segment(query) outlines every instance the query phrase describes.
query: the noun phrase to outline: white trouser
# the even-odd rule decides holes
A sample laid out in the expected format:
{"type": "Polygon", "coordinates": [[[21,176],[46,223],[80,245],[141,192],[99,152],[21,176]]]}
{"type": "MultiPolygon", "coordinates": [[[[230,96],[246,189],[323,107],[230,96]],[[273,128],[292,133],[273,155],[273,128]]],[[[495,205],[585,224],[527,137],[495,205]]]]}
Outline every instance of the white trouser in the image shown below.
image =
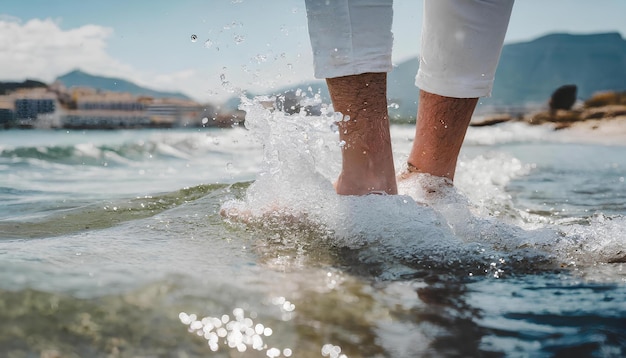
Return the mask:
{"type": "MultiPolygon", "coordinates": [[[[424,0],[424,17],[423,21],[419,71],[416,77],[416,85],[422,90],[447,97],[472,98],[490,95],[497,66],[514,0],[424,0]]],[[[314,58],[315,76],[319,78],[330,78],[370,72],[388,72],[392,70],[391,55],[393,36],[391,30],[393,13],[391,0],[306,0],[309,31],[314,58]]]]}

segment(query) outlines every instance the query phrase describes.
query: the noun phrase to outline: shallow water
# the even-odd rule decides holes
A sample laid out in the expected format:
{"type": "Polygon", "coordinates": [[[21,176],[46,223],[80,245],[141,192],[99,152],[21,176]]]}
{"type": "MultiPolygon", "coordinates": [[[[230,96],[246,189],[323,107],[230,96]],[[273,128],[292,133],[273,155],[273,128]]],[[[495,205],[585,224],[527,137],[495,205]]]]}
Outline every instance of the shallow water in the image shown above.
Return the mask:
{"type": "MultiPolygon", "coordinates": [[[[459,165],[455,188],[440,188],[434,195],[421,188],[439,185],[428,177],[417,177],[401,184],[399,196],[337,197],[330,184],[339,171],[339,145],[331,114],[315,117],[289,116],[248,102],[247,128],[132,131],[0,131],[0,356],[17,357],[193,357],[197,356],[298,357],[531,356],[623,356],[626,352],[626,274],[623,269],[626,253],[626,146],[586,144],[563,133],[516,123],[470,129],[459,165]]],[[[413,127],[395,125],[392,131],[398,169],[410,150],[413,127]]]]}

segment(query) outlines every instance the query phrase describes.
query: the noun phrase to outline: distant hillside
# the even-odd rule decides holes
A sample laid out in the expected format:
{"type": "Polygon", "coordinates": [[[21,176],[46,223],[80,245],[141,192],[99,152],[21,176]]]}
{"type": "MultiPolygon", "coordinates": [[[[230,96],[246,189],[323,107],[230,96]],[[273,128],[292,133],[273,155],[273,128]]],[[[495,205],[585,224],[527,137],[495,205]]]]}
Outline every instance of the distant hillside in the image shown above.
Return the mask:
{"type": "Polygon", "coordinates": [[[137,95],[141,95],[150,96],[158,98],[168,97],[172,98],[189,99],[186,95],[178,92],[168,92],[158,91],[142,87],[123,79],[92,75],[79,70],[75,70],[57,78],[56,80],[62,83],[68,88],[75,86],[79,86],[90,87],[102,90],[116,92],[125,92],[137,95]]]}
{"type": "MultiPolygon", "coordinates": [[[[626,90],[626,42],[618,32],[586,35],[558,34],[547,35],[532,41],[505,45],[502,54],[496,76],[492,98],[481,98],[482,105],[501,106],[521,106],[529,104],[541,104],[546,103],[554,90],[564,84],[575,84],[578,88],[578,97],[582,99],[589,98],[595,92],[608,90],[621,91],[626,90]]],[[[398,64],[388,76],[388,93],[391,119],[414,118],[416,114],[418,91],[414,84],[415,78],[419,65],[417,57],[398,64]]],[[[322,86],[322,97],[328,102],[328,94],[323,82],[304,83],[278,92],[283,92],[297,88],[306,89],[309,85],[322,86]]]]}
{"type": "Polygon", "coordinates": [[[39,88],[45,88],[48,86],[44,83],[39,81],[31,80],[26,80],[22,82],[0,82],[0,95],[4,95],[14,91],[18,89],[22,89],[22,88],[26,89],[39,88]]]}
{"type": "Polygon", "coordinates": [[[606,90],[626,90],[626,42],[618,32],[586,35],[554,34],[545,36],[529,42],[506,45],[503,50],[494,85],[493,98],[489,101],[495,104],[518,104],[530,102],[545,102],[556,88],[564,84],[574,84],[578,86],[578,97],[584,99],[589,98],[594,92],[606,90]]]}

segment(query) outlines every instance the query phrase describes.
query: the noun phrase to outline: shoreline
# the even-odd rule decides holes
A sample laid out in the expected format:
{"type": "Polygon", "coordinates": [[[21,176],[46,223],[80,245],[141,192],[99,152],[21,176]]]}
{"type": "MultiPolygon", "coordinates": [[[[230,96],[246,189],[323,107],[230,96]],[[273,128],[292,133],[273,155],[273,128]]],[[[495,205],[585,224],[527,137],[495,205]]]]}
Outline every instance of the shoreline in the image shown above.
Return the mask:
{"type": "Polygon", "coordinates": [[[616,145],[626,145],[626,115],[619,115],[621,116],[597,119],[590,119],[574,122],[564,128],[559,128],[553,123],[547,123],[542,125],[551,125],[555,131],[555,134],[577,142],[597,144],[616,145]]]}
{"type": "Polygon", "coordinates": [[[588,100],[584,104],[572,109],[540,109],[514,113],[500,112],[493,112],[489,114],[476,116],[470,123],[470,127],[483,127],[496,126],[502,123],[523,123],[532,127],[549,128],[553,133],[554,139],[582,143],[613,145],[626,145],[626,105],[621,94],[609,92],[610,93],[600,93],[588,100]]]}

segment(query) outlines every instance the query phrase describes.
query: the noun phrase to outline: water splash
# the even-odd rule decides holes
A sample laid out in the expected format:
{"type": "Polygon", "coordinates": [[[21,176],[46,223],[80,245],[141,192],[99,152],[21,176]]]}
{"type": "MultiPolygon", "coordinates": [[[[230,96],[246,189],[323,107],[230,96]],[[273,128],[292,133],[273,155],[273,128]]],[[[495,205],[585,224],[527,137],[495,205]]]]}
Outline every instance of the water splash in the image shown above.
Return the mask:
{"type": "MultiPolygon", "coordinates": [[[[578,256],[571,258],[582,243],[599,255],[593,255],[592,262],[608,262],[615,259],[624,245],[615,230],[607,227],[601,230],[610,232],[611,239],[604,241],[600,250],[589,243],[596,237],[591,233],[607,223],[593,223],[596,227],[590,230],[580,227],[561,227],[532,222],[516,208],[505,187],[513,179],[527,174],[532,168],[505,154],[495,154],[462,160],[459,167],[457,187],[448,186],[439,179],[424,175],[415,175],[399,183],[399,196],[337,196],[332,185],[339,172],[341,143],[337,135],[335,123],[338,117],[330,108],[324,107],[320,116],[310,116],[303,112],[290,115],[274,108],[275,98],[264,97],[253,100],[242,99],[241,109],[247,112],[245,125],[264,147],[263,165],[255,181],[247,190],[243,199],[225,202],[221,210],[231,221],[241,221],[264,228],[291,228],[308,232],[317,240],[355,251],[359,262],[397,267],[380,274],[387,278],[406,273],[405,268],[438,267],[460,271],[468,275],[488,275],[497,278],[516,270],[524,271],[569,266],[572,261],[579,265],[585,264],[578,256]]],[[[617,227],[626,227],[620,222],[617,227]]]]}

